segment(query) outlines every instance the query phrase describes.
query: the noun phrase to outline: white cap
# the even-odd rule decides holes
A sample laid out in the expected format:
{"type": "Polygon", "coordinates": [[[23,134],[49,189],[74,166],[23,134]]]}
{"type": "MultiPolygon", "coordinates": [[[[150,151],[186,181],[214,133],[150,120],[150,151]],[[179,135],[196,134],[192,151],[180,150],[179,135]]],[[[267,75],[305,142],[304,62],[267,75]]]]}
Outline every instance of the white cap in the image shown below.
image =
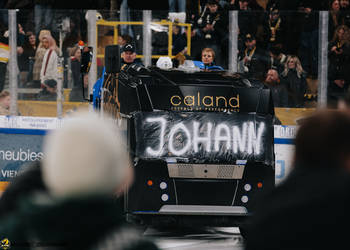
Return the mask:
{"type": "Polygon", "coordinates": [[[65,119],[61,128],[54,130],[45,137],[43,149],[44,153],[44,157],[42,166],[44,182],[53,196],[60,197],[67,197],[80,195],[101,194],[111,194],[123,184],[124,184],[129,172],[130,163],[126,148],[126,143],[118,128],[110,118],[101,118],[96,112],[76,112],[72,117],[65,119]]]}
{"type": "Polygon", "coordinates": [[[173,66],[173,64],[170,57],[160,57],[157,61],[156,66],[161,69],[171,69],[173,66]]]}

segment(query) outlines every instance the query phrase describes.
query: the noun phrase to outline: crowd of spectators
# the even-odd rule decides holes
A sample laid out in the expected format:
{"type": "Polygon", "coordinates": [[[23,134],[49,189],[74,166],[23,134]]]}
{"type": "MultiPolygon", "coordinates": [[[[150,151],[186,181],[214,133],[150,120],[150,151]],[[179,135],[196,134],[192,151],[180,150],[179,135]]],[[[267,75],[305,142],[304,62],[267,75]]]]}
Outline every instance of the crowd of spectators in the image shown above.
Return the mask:
{"type": "MultiPolygon", "coordinates": [[[[274,0],[237,0],[175,1],[169,0],[169,11],[162,14],[153,13],[153,17],[166,18],[169,13],[178,12],[183,12],[185,5],[185,22],[191,24],[191,56],[186,56],[195,61],[201,61],[203,48],[211,48],[216,56],[213,64],[228,69],[229,17],[229,10],[238,10],[238,71],[252,77],[265,81],[269,69],[276,69],[282,84],[285,84],[288,91],[288,98],[287,102],[289,107],[300,107],[304,105],[303,98],[308,88],[307,79],[318,79],[318,60],[319,10],[329,10],[329,28],[328,32],[329,42],[329,73],[328,96],[330,102],[336,101],[348,91],[349,80],[345,73],[350,65],[349,47],[350,41],[349,29],[350,21],[349,0],[325,0],[321,1],[305,0],[292,1],[274,0]],[[287,62],[286,58],[293,58],[296,65],[291,67],[287,62]]],[[[48,85],[44,83],[43,72],[47,66],[43,62],[45,54],[50,46],[44,35],[50,35],[57,43],[62,42],[62,52],[65,66],[64,77],[64,88],[77,88],[77,76],[73,69],[78,57],[70,52],[76,47],[78,40],[87,40],[86,9],[73,9],[69,11],[58,10],[55,1],[25,1],[34,3],[26,5],[19,11],[18,18],[19,26],[17,48],[20,76],[19,87],[41,87],[45,92],[55,91],[55,84],[48,85]],[[64,30],[64,20],[68,20],[70,29],[65,34],[63,41],[60,41],[59,31],[64,30]]],[[[121,46],[132,43],[138,55],[142,53],[142,29],[138,27],[124,28],[119,31],[118,42],[121,46]]],[[[187,28],[177,26],[175,20],[172,37],[172,52],[174,56],[187,53],[187,28]]],[[[162,55],[168,54],[168,35],[166,31],[153,31],[152,40],[153,54],[162,55]]],[[[8,35],[6,23],[2,23],[0,29],[0,43],[5,45],[0,47],[0,72],[6,72],[7,63],[9,55],[8,44],[8,35]]],[[[117,11],[120,17],[125,16],[131,21],[140,16],[132,13],[141,11],[132,9],[125,0],[120,2],[117,11]]],[[[103,18],[107,19],[113,16],[106,9],[111,7],[106,3],[104,7],[100,6],[103,18]]],[[[4,88],[5,80],[5,74],[0,74],[0,91],[4,88]]],[[[13,4],[17,1],[8,1],[6,8],[17,7],[13,4]]],[[[59,49],[53,49],[58,56],[59,49]]],[[[57,80],[54,76],[49,79],[57,80]]]]}
{"type": "MultiPolygon", "coordinates": [[[[215,57],[213,64],[218,65],[226,69],[228,68],[228,32],[229,18],[228,14],[230,10],[238,10],[238,71],[265,82],[269,69],[276,69],[281,84],[285,85],[288,92],[288,99],[284,102],[289,107],[301,107],[305,106],[304,95],[310,90],[308,82],[318,78],[318,62],[319,10],[329,10],[329,28],[328,35],[330,44],[335,43],[335,37],[340,27],[346,27],[341,29],[344,33],[342,40],[337,46],[344,46],[336,55],[334,51],[329,53],[329,74],[328,95],[330,103],[336,101],[347,92],[348,86],[345,74],[347,67],[348,52],[346,50],[349,38],[347,28],[350,22],[349,0],[328,0],[318,1],[306,0],[294,1],[272,0],[261,1],[251,0],[209,0],[205,1],[187,1],[186,16],[186,22],[191,24],[191,54],[190,59],[197,61],[202,61],[202,50],[209,47],[214,51],[215,57]],[[337,63],[333,63],[335,59],[337,63]]],[[[187,42],[186,29],[174,25],[172,38],[173,44],[172,55],[187,53],[187,42]]],[[[152,42],[153,54],[167,54],[167,32],[153,32],[154,38],[152,42]]],[[[178,1],[177,11],[181,12],[180,8],[185,1],[178,1]]],[[[138,36],[132,32],[128,34],[131,38],[138,36]]],[[[174,12],[173,5],[169,11],[174,12]]],[[[168,1],[173,4],[177,1],[168,1]]]]}

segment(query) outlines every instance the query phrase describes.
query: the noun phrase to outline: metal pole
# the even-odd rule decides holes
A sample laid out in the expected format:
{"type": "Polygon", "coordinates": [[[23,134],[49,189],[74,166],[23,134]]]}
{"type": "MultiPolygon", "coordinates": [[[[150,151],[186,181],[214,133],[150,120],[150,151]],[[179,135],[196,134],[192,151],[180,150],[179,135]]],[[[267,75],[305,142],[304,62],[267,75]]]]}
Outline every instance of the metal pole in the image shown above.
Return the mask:
{"type": "Polygon", "coordinates": [[[19,72],[18,73],[17,55],[17,29],[16,10],[8,10],[9,22],[9,45],[10,49],[9,70],[9,85],[11,101],[10,104],[10,114],[13,115],[17,115],[17,108],[18,86],[18,78],[19,72]]]}
{"type": "Polygon", "coordinates": [[[237,59],[238,57],[238,11],[230,11],[229,14],[229,64],[229,72],[230,72],[234,73],[238,71],[237,59]]]}
{"type": "Polygon", "coordinates": [[[318,79],[319,77],[318,86],[318,93],[317,108],[325,108],[327,105],[327,96],[328,74],[328,24],[329,16],[328,11],[320,11],[319,18],[319,39],[318,62],[318,79]]]}
{"type": "Polygon", "coordinates": [[[143,62],[146,68],[147,67],[151,66],[151,56],[152,52],[151,39],[151,21],[152,11],[150,10],[143,10],[143,24],[144,22],[143,29],[143,56],[144,54],[143,62]]]}
{"type": "MultiPolygon", "coordinates": [[[[93,51],[92,63],[88,75],[88,99],[93,92],[93,87],[97,80],[97,65],[96,61],[97,49],[97,44],[96,17],[97,11],[95,10],[88,10],[88,19],[87,23],[88,27],[88,46],[92,47],[93,51]]],[[[92,110],[92,105],[91,108],[92,110]]]]}
{"type": "Polygon", "coordinates": [[[59,35],[59,50],[58,61],[57,70],[58,74],[57,89],[57,116],[58,118],[62,118],[63,112],[63,66],[62,47],[63,39],[62,30],[60,30],[59,35]]]}

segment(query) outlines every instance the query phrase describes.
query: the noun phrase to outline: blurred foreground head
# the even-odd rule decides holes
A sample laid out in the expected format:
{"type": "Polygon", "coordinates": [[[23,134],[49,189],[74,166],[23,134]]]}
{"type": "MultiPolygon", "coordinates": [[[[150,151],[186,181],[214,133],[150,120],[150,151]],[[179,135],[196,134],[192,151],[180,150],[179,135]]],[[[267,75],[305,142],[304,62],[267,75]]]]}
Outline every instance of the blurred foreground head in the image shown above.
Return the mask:
{"type": "Polygon", "coordinates": [[[341,168],[350,170],[350,113],[338,110],[323,110],[325,111],[320,111],[302,121],[297,133],[295,140],[295,162],[296,167],[313,168],[341,168]]]}
{"type": "Polygon", "coordinates": [[[43,149],[45,156],[43,160],[43,179],[51,194],[57,197],[83,196],[95,194],[112,194],[116,191],[120,191],[132,178],[132,174],[130,166],[129,157],[126,151],[126,144],[118,128],[111,118],[101,118],[97,113],[91,112],[77,112],[70,117],[64,120],[62,127],[51,132],[45,138],[43,149]]]}

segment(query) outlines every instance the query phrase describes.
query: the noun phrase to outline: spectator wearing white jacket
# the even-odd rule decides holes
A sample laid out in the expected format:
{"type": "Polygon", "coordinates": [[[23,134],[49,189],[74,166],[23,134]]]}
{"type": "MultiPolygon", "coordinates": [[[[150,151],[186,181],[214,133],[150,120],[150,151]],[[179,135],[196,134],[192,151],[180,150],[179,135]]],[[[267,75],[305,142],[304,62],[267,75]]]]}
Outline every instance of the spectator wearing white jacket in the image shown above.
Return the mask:
{"type": "Polygon", "coordinates": [[[49,35],[44,36],[46,37],[46,38],[49,42],[49,48],[46,52],[43,59],[40,75],[40,79],[42,91],[39,95],[39,99],[54,100],[56,96],[56,90],[58,78],[58,54],[59,50],[53,37],[49,35]]]}

